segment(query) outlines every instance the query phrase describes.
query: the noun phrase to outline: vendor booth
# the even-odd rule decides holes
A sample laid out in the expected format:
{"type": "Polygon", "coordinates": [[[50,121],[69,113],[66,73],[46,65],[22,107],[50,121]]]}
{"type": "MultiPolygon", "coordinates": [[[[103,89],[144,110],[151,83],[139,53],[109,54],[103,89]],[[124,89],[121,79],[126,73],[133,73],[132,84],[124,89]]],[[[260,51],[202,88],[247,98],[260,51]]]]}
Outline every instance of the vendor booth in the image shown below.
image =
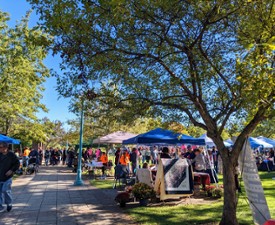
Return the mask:
{"type": "Polygon", "coordinates": [[[11,144],[20,144],[20,141],[16,139],[10,137],[0,134],[0,142],[3,142],[11,144]]]}
{"type": "Polygon", "coordinates": [[[131,138],[136,136],[136,134],[126,132],[122,131],[119,131],[112,133],[102,137],[98,138],[94,140],[93,139],[93,144],[122,144],[123,140],[131,138]]]}
{"type": "Polygon", "coordinates": [[[173,132],[173,131],[161,129],[162,128],[157,128],[155,129],[150,131],[125,140],[121,143],[126,144],[149,144],[154,143],[175,144],[184,144],[201,145],[205,145],[205,143],[204,139],[198,138],[194,138],[190,136],[173,132]]]}

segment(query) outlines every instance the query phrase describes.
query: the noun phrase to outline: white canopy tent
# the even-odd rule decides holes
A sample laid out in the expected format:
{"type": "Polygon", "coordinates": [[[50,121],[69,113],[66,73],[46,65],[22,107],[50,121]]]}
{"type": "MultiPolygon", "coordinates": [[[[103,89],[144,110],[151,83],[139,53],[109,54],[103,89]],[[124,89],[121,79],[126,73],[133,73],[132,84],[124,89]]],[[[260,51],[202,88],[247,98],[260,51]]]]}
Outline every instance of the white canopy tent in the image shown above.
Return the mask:
{"type": "MultiPolygon", "coordinates": [[[[212,139],[210,138],[205,134],[202,135],[198,138],[201,138],[205,140],[205,142],[206,146],[210,148],[215,146],[215,145],[212,139]]],[[[225,146],[228,147],[232,146],[233,144],[232,140],[231,139],[227,139],[229,140],[224,141],[225,146]]]]}
{"type": "Polygon", "coordinates": [[[211,147],[215,146],[215,145],[212,139],[210,138],[205,134],[201,135],[199,138],[206,140],[205,141],[206,146],[211,147]]]}
{"type": "Polygon", "coordinates": [[[102,137],[96,138],[98,139],[93,140],[93,144],[122,144],[122,141],[133,137],[137,136],[137,134],[130,133],[122,131],[119,131],[112,133],[102,137]]]}

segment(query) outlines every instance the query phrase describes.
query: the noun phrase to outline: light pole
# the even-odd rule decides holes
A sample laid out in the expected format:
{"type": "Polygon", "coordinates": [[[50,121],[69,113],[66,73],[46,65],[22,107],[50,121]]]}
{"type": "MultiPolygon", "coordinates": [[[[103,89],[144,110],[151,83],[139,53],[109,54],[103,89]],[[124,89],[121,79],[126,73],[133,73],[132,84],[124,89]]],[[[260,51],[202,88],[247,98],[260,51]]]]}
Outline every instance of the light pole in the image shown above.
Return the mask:
{"type": "Polygon", "coordinates": [[[82,175],[82,151],[83,135],[84,117],[84,97],[81,102],[81,111],[80,128],[80,134],[79,145],[78,162],[77,174],[76,179],[74,183],[75,186],[80,186],[84,184],[81,177],[82,175]]]}

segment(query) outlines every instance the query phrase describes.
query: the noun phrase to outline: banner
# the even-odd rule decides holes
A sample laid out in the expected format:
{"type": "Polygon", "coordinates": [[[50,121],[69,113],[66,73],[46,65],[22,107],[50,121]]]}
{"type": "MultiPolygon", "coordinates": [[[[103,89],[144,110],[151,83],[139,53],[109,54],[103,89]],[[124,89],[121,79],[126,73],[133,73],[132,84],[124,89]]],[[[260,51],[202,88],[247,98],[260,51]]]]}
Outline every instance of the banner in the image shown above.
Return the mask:
{"type": "Polygon", "coordinates": [[[249,144],[248,140],[246,140],[242,150],[239,157],[239,164],[242,175],[247,196],[253,216],[254,222],[256,224],[263,225],[266,221],[266,220],[270,219],[270,213],[267,204],[262,185],[258,172],[257,165],[256,167],[256,162],[249,144]]]}

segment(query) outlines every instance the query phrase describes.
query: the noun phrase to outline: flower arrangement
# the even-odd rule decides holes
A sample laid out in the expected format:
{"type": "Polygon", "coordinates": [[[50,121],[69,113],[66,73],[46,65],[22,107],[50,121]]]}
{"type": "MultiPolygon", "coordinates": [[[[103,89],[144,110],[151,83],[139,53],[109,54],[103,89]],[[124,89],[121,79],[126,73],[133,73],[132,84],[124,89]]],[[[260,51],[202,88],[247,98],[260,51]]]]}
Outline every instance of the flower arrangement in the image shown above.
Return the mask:
{"type": "Polygon", "coordinates": [[[126,192],[131,193],[133,188],[132,186],[126,186],[125,189],[126,192]]]}
{"type": "Polygon", "coordinates": [[[213,196],[218,197],[216,198],[221,198],[223,195],[223,188],[219,187],[218,187],[214,189],[213,192],[213,196]]]}
{"type": "Polygon", "coordinates": [[[137,183],[133,186],[132,191],[133,195],[138,199],[140,200],[143,199],[147,199],[155,197],[156,194],[152,187],[151,187],[148,185],[144,183],[137,183]]]}
{"type": "Polygon", "coordinates": [[[214,186],[208,185],[210,186],[206,186],[205,189],[207,196],[210,197],[213,195],[213,192],[216,187],[214,186]]]}
{"type": "Polygon", "coordinates": [[[211,196],[215,197],[220,198],[223,196],[223,187],[222,185],[218,186],[214,186],[210,185],[208,186],[206,186],[205,190],[208,197],[213,197],[211,196]]]}

